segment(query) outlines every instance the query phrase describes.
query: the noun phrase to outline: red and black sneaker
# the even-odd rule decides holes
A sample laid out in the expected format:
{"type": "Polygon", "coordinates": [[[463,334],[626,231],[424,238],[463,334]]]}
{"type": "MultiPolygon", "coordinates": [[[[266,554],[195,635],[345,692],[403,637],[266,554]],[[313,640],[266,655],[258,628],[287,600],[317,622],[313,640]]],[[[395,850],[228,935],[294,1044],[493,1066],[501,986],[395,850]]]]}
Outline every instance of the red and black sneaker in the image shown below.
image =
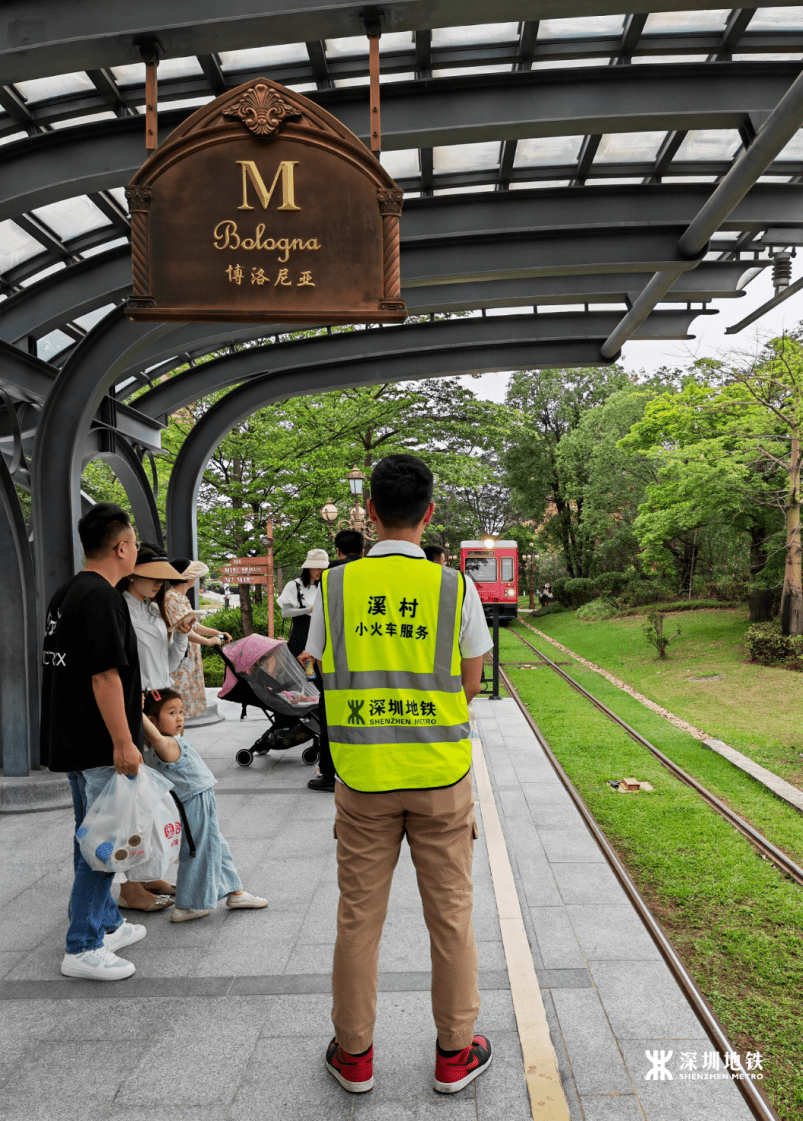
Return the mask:
{"type": "Polygon", "coordinates": [[[369,1091],[374,1087],[373,1066],[373,1044],[367,1051],[360,1055],[352,1055],[341,1048],[333,1038],[328,1047],[326,1054],[326,1068],[337,1080],[344,1089],[353,1093],[359,1093],[369,1091]]]}
{"type": "Polygon", "coordinates": [[[442,1054],[440,1047],[436,1043],[436,1061],[434,1090],[441,1093],[455,1093],[461,1090],[488,1068],[492,1059],[492,1048],[488,1038],[479,1034],[474,1036],[471,1045],[456,1054],[448,1055],[442,1054]]]}

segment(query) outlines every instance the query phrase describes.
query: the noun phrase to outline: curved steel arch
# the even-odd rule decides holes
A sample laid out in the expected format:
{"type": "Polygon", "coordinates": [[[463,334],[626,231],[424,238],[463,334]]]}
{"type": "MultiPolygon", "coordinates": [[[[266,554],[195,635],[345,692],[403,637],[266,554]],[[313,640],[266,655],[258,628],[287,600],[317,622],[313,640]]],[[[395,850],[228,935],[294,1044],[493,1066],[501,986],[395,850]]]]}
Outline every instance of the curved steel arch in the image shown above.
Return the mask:
{"type": "MultiPolygon", "coordinates": [[[[514,369],[529,365],[538,367],[606,365],[611,363],[600,360],[596,338],[569,341],[559,338],[536,341],[518,337],[493,342],[492,328],[502,317],[445,324],[420,325],[426,329],[439,326],[460,327],[479,324],[489,337],[482,343],[475,332],[458,347],[422,346],[407,353],[392,352],[360,361],[353,358],[320,370],[306,370],[306,379],[298,376],[302,369],[272,373],[251,379],[225,396],[192,428],[176,459],[169,483],[166,508],[169,550],[175,555],[196,555],[197,534],[196,505],[198,491],[208,459],[220,441],[234,425],[260,407],[312,392],[318,393],[381,382],[402,381],[500,369],[514,369]]],[[[409,329],[402,327],[369,334],[383,334],[409,329]]],[[[244,369],[249,352],[242,352],[236,359],[243,359],[244,369]]]]}
{"type": "MultiPolygon", "coordinates": [[[[678,64],[585,68],[558,75],[555,71],[520,72],[389,84],[382,89],[382,139],[384,150],[535,137],[655,130],[738,128],[752,115],[772,111],[798,75],[796,63],[753,63],[748,70],[740,64],[678,64]]],[[[0,203],[0,219],[80,193],[122,185],[144,162],[144,117],[102,121],[32,137],[8,147],[0,203]]],[[[327,109],[363,140],[369,140],[368,91],[361,88],[318,92],[310,98],[327,109]]],[[[159,115],[160,131],[163,137],[190,114],[185,110],[171,110],[159,115]]]]}
{"type": "Polygon", "coordinates": [[[0,725],[3,729],[2,746],[2,767],[5,776],[26,776],[31,767],[39,767],[38,738],[39,688],[38,671],[39,633],[37,623],[36,590],[33,565],[27,530],[13,480],[4,459],[0,455],[0,580],[3,590],[0,600],[0,632],[5,637],[0,646],[0,725]]]}
{"type": "Polygon", "coordinates": [[[115,433],[110,440],[102,429],[93,429],[85,443],[82,470],[96,459],[103,460],[112,468],[126,494],[140,538],[162,545],[163,537],[157,504],[147,475],[138,457],[129,442],[115,433]]]}
{"type": "MultiPolygon", "coordinates": [[[[550,234],[581,230],[643,227],[647,232],[668,225],[688,225],[711,193],[705,185],[662,184],[653,186],[544,189],[413,200],[405,206],[401,221],[402,276],[422,272],[421,253],[427,253],[423,264],[436,270],[428,276],[432,284],[444,279],[437,269],[441,255],[425,252],[437,246],[463,247],[478,240],[550,234]]],[[[27,288],[0,304],[0,338],[14,343],[32,333],[36,338],[71,318],[128,294],[131,285],[130,250],[123,245],[104,254],[68,267],[27,288]]],[[[796,184],[758,184],[723,224],[723,229],[757,233],[769,225],[803,225],[803,186],[796,184]]],[[[419,286],[404,285],[405,297],[412,312],[430,311],[438,293],[422,292],[419,286]]],[[[474,258],[478,252],[488,253],[488,242],[461,252],[474,258]]],[[[621,281],[618,291],[623,292],[638,285],[621,281]]],[[[483,302],[495,298],[489,290],[483,302]]],[[[463,306],[477,306],[468,299],[463,306]]],[[[492,271],[492,262],[484,271],[492,271]]]]}
{"type": "Polygon", "coordinates": [[[49,547],[36,549],[37,584],[43,609],[59,585],[80,567],[82,555],[75,528],[80,515],[80,481],[84,446],[93,420],[108,388],[118,379],[121,366],[152,340],[168,330],[168,325],[135,324],[125,320],[127,348],[121,350],[119,324],[123,319],[122,310],[117,310],[104,319],[80,344],[60,374],[45,403],[35,440],[32,475],[32,516],[35,541],[47,541],[49,547]]]}
{"type": "MultiPolygon", "coordinates": [[[[459,354],[453,373],[480,372],[475,347],[494,360],[491,369],[508,369],[505,347],[535,346],[565,340],[568,344],[581,343],[604,334],[609,324],[617,324],[619,312],[596,313],[579,311],[575,313],[541,314],[534,316],[504,316],[410,324],[378,331],[356,331],[289,341],[242,351],[200,364],[161,383],[136,401],[141,412],[153,418],[165,417],[208,394],[263,374],[303,378],[331,368],[368,364],[373,372],[387,363],[407,364],[407,373],[400,373],[395,381],[435,375],[414,372],[424,353],[429,361],[450,362],[449,353],[459,354]],[[471,367],[463,368],[466,353],[470,356],[471,367]]],[[[656,322],[665,321],[669,330],[677,330],[701,313],[697,311],[655,312],[656,322]]],[[[523,365],[537,365],[531,357],[523,365]]],[[[382,375],[367,380],[383,380],[382,375]]]]}

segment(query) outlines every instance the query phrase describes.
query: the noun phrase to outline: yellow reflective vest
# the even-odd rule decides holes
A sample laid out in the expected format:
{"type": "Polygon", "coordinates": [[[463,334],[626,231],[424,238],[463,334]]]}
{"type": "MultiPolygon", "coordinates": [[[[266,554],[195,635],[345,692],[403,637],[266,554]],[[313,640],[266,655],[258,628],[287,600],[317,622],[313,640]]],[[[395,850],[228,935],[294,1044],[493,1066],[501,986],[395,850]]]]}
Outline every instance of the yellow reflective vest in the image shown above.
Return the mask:
{"type": "Polygon", "coordinates": [[[468,707],[462,684],[459,636],[465,589],[463,573],[407,555],[395,554],[361,559],[324,572],[321,587],[327,637],[322,662],[331,753],[338,776],[350,788],[365,792],[439,788],[455,784],[471,769],[468,707]]]}

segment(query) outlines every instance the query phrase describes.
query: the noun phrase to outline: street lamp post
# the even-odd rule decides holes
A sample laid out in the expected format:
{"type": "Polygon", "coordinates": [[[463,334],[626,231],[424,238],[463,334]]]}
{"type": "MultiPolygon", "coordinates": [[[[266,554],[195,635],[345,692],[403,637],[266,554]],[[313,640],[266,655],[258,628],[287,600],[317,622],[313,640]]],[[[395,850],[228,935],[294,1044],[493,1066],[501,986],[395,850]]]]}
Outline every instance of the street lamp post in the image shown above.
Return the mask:
{"type": "Polygon", "coordinates": [[[360,503],[362,495],[365,475],[355,466],[346,477],[353,500],[348,519],[339,519],[339,509],[333,499],[328,499],[320,511],[321,518],[328,528],[333,539],[339,530],[350,529],[360,532],[367,540],[374,540],[376,536],[374,526],[367,518],[366,511],[360,503]]]}

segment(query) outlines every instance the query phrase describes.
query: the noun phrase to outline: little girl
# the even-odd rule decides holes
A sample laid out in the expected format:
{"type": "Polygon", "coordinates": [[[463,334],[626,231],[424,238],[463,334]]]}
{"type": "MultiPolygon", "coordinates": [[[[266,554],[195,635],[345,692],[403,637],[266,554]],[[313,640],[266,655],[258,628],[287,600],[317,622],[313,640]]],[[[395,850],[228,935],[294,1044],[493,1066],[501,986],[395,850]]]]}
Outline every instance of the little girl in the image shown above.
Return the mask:
{"type": "Polygon", "coordinates": [[[183,843],[177,878],[175,906],[171,915],[171,922],[183,922],[206,916],[225,895],[230,909],[255,909],[267,907],[267,900],[243,891],[227,842],[219,831],[216,802],[212,788],[217,780],[199,755],[182,735],[184,724],[184,706],[181,696],[172,689],[163,689],[157,695],[148,695],[143,716],[144,733],[157,756],[148,761],[172,782],[177,796],[184,804],[187,820],[196,848],[196,855],[190,858],[183,843]]]}

